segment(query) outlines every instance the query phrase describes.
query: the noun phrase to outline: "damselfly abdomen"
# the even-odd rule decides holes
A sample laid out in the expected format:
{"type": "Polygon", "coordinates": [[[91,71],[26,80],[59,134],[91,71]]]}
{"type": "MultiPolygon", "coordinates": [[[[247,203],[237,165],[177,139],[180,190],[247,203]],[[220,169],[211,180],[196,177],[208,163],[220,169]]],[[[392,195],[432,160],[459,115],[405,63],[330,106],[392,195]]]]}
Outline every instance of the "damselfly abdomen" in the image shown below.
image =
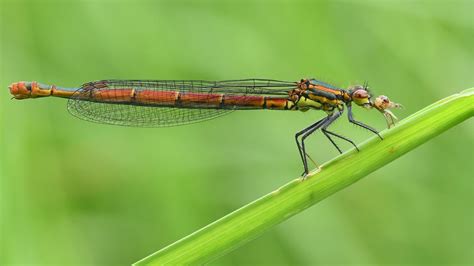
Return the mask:
{"type": "Polygon", "coordinates": [[[375,129],[358,121],[354,120],[352,112],[352,103],[365,108],[377,110],[384,114],[389,127],[395,124],[396,118],[388,109],[401,107],[398,103],[391,102],[385,95],[372,99],[367,86],[356,85],[345,90],[314,79],[303,79],[297,82],[263,79],[245,79],[241,80],[212,81],[192,80],[105,80],[86,83],[79,88],[63,88],[52,85],[46,85],[35,82],[14,82],[9,88],[15,99],[37,98],[51,96],[68,98],[68,110],[75,116],[90,121],[117,125],[147,127],[161,127],[182,125],[210,119],[226,114],[235,110],[249,110],[260,109],[306,111],[313,109],[325,111],[327,116],[295,134],[295,138],[304,168],[304,175],[308,174],[308,157],[305,146],[305,139],[319,129],[342,154],[342,150],[334,142],[333,137],[343,139],[358,148],[352,140],[328,130],[329,126],[340,117],[346,107],[350,122],[371,131],[381,137],[375,129]]]}

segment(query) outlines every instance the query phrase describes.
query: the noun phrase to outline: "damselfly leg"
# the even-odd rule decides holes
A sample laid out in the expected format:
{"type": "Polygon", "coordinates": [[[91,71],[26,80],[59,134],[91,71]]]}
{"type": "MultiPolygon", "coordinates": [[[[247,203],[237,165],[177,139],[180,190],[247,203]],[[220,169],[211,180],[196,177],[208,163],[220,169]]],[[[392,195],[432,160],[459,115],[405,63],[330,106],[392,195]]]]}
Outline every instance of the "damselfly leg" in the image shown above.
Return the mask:
{"type": "Polygon", "coordinates": [[[331,137],[331,135],[346,141],[350,143],[358,150],[359,150],[356,144],[351,140],[345,137],[326,129],[343,114],[341,110],[332,114],[320,120],[299,132],[295,136],[299,151],[303,162],[304,168],[303,176],[306,176],[309,172],[307,162],[307,155],[304,140],[308,137],[313,133],[320,128],[323,133],[330,141],[336,148],[341,154],[343,152],[334,141],[331,137]],[[298,136],[302,135],[301,140],[301,145],[298,140],[298,136]]]}
{"type": "Polygon", "coordinates": [[[371,127],[361,122],[355,120],[353,117],[351,105],[347,105],[348,115],[349,122],[366,129],[372,132],[378,136],[379,138],[383,140],[383,138],[379,133],[378,131],[371,127]]]}
{"type": "MultiPolygon", "coordinates": [[[[304,144],[305,139],[315,132],[315,131],[324,126],[328,125],[334,121],[338,116],[337,117],[333,118],[335,116],[331,115],[319,121],[312,127],[304,133],[301,139],[301,146],[302,154],[306,154],[305,143],[304,144]],[[333,119],[332,121],[330,120],[333,119]]],[[[309,173],[306,156],[305,156],[303,161],[304,167],[304,171],[303,176],[305,176],[309,173]]],[[[335,147],[339,150],[338,146],[335,147]]],[[[332,143],[335,145],[333,141],[332,143]]]]}
{"type": "Polygon", "coordinates": [[[321,130],[323,133],[331,142],[341,154],[343,153],[341,149],[338,146],[333,140],[330,136],[331,135],[335,137],[337,137],[350,143],[355,147],[358,152],[359,150],[355,143],[351,140],[345,137],[328,130],[327,129],[331,123],[332,123],[338,118],[342,115],[342,112],[337,112],[332,116],[331,116],[329,120],[322,126],[321,130]]]}
{"type": "Polygon", "coordinates": [[[304,139],[303,138],[305,138],[306,134],[310,134],[312,133],[322,126],[322,125],[328,118],[329,117],[325,117],[306,128],[300,131],[295,134],[295,138],[300,155],[304,166],[304,171],[302,175],[304,175],[308,174],[307,157],[309,157],[305,151],[304,143],[304,139]],[[301,145],[298,139],[302,134],[303,136],[301,142],[301,145]]]}

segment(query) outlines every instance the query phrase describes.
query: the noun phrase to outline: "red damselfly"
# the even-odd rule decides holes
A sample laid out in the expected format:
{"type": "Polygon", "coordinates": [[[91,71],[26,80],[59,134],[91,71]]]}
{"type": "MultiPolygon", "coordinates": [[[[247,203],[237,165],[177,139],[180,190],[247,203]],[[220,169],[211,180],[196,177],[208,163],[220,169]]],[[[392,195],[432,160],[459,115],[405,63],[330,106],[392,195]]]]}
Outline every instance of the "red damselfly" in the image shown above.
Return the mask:
{"type": "Polygon", "coordinates": [[[345,90],[314,79],[303,79],[298,82],[294,82],[266,79],[243,79],[241,80],[209,81],[195,80],[104,80],[86,83],[79,88],[65,88],[33,82],[14,82],[9,88],[15,99],[37,98],[51,96],[68,98],[68,110],[75,116],[90,121],[116,125],[146,127],[161,127],[182,125],[210,119],[226,114],[235,110],[250,110],[259,109],[307,111],[312,109],[325,111],[327,116],[295,134],[295,138],[304,168],[304,175],[308,174],[308,157],[305,146],[305,139],[319,128],[341,154],[342,151],[333,140],[333,136],[348,142],[358,149],[356,144],[348,138],[327,129],[341,115],[346,107],[349,121],[376,134],[382,139],[377,130],[353,119],[352,104],[366,108],[379,110],[385,117],[389,128],[395,124],[396,118],[388,109],[402,107],[382,95],[375,98],[369,93],[367,84],[353,86],[345,90]]]}

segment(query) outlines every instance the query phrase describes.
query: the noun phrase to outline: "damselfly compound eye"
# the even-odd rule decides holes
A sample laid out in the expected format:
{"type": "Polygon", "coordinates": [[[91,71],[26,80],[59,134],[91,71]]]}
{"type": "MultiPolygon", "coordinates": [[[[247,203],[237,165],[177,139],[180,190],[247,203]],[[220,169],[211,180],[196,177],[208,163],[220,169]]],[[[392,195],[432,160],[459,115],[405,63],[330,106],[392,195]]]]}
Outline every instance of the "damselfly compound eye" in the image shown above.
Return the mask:
{"type": "Polygon", "coordinates": [[[361,99],[364,98],[368,98],[368,96],[369,96],[367,91],[363,89],[359,89],[355,91],[354,92],[352,97],[355,98],[361,99]]]}

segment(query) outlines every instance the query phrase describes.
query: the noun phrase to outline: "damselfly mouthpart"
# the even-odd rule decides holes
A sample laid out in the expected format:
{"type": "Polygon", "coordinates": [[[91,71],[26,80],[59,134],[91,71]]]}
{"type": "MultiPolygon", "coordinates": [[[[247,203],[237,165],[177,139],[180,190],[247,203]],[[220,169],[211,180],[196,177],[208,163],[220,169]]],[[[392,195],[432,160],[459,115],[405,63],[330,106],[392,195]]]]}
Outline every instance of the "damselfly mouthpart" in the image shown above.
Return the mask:
{"type": "Polygon", "coordinates": [[[369,93],[367,84],[353,86],[345,90],[314,79],[302,79],[298,82],[294,82],[266,79],[243,79],[241,80],[209,81],[197,80],[103,80],[86,83],[79,88],[65,88],[33,82],[19,82],[9,85],[10,92],[15,99],[39,98],[51,96],[68,98],[68,109],[71,114],[85,120],[102,123],[127,126],[150,127],[161,127],[182,125],[210,119],[226,114],[235,110],[251,110],[260,109],[306,111],[313,109],[325,111],[327,116],[295,134],[296,142],[304,168],[304,176],[308,174],[308,157],[304,140],[319,128],[341,154],[342,151],[331,137],[335,137],[347,141],[357,149],[357,145],[350,139],[328,130],[329,126],[343,114],[346,107],[349,121],[376,134],[382,139],[377,130],[353,118],[352,104],[369,109],[376,109],[384,115],[389,128],[394,125],[397,119],[389,109],[402,107],[401,105],[390,101],[388,97],[382,95],[375,98],[369,93]]]}

